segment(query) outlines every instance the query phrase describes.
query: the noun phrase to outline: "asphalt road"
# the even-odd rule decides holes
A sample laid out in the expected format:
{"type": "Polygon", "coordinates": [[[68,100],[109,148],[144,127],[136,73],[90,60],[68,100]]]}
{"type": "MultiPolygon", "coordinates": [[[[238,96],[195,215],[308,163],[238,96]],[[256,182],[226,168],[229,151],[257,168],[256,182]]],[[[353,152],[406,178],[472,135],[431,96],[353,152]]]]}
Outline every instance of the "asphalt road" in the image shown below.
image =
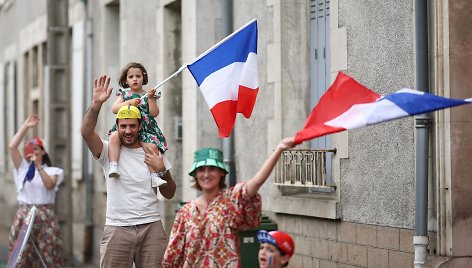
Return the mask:
{"type": "Polygon", "coordinates": [[[8,260],[8,243],[9,229],[4,227],[1,227],[0,230],[0,268],[6,267],[6,264],[8,260]]]}

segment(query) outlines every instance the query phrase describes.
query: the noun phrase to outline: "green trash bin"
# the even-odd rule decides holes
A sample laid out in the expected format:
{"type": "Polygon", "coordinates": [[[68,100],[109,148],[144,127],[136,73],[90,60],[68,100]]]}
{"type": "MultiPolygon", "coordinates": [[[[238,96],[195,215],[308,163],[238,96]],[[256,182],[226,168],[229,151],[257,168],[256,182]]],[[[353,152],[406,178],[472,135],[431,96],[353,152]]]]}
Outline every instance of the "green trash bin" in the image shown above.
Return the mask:
{"type": "Polygon", "coordinates": [[[179,201],[177,204],[175,211],[176,214],[187,202],[179,201]]]}
{"type": "Polygon", "coordinates": [[[277,230],[277,224],[269,219],[267,216],[263,215],[262,216],[261,224],[257,227],[244,231],[239,231],[240,247],[241,266],[245,268],[248,267],[258,267],[258,259],[259,243],[257,237],[257,231],[262,230],[272,231],[277,230]]]}

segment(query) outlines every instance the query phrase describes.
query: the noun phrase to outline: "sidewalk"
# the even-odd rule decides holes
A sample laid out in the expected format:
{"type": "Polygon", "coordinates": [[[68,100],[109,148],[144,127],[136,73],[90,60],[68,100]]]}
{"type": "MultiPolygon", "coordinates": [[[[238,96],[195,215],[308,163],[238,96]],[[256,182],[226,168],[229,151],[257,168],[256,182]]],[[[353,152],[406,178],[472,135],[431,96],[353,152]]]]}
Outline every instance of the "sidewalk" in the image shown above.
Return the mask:
{"type": "Polygon", "coordinates": [[[8,256],[9,232],[9,228],[4,227],[0,227],[0,268],[6,267],[6,264],[8,260],[8,256]]]}
{"type": "MultiPolygon", "coordinates": [[[[8,260],[8,255],[9,235],[9,228],[4,227],[0,227],[0,268],[5,268],[8,260]]],[[[83,265],[82,268],[94,268],[98,266],[90,265],[83,265]]],[[[63,267],[66,268],[71,266],[66,266],[68,267],[63,267]]]]}

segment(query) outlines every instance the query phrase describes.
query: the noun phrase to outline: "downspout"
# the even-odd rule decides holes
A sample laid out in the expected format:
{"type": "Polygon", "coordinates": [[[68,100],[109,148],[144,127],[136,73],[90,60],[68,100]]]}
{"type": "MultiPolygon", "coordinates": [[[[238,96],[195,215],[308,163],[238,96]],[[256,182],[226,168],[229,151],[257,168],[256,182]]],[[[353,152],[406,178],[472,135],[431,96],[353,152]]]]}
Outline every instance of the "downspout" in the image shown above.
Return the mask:
{"type": "MultiPolygon", "coordinates": [[[[83,169],[82,169],[85,185],[85,197],[86,201],[85,212],[85,228],[84,232],[83,257],[83,263],[87,264],[91,263],[93,255],[93,233],[94,229],[93,214],[93,164],[91,155],[85,143],[83,145],[82,155],[83,169]]],[[[83,95],[84,101],[84,105],[83,110],[85,115],[86,110],[90,104],[92,97],[89,88],[92,84],[92,45],[93,39],[92,20],[90,14],[90,8],[88,1],[85,0],[84,3],[86,11],[85,32],[86,32],[85,47],[85,86],[83,95]]]]}
{"type": "MultiPolygon", "coordinates": [[[[229,171],[228,175],[227,175],[229,186],[233,186],[236,184],[235,173],[235,167],[233,157],[234,159],[234,132],[227,138],[223,138],[223,151],[224,161],[229,171]]],[[[232,0],[220,0],[221,5],[222,9],[222,16],[223,32],[222,30],[223,37],[227,36],[231,34],[233,30],[233,25],[232,21],[233,17],[232,0]]]]}
{"type": "MultiPolygon", "coordinates": [[[[428,230],[428,167],[429,145],[429,131],[431,120],[429,114],[422,114],[415,117],[416,139],[416,196],[415,219],[415,235],[413,239],[415,250],[414,267],[422,267],[427,260],[428,230]]],[[[416,41],[416,89],[424,92],[428,92],[429,84],[428,69],[428,27],[427,4],[427,0],[415,0],[415,19],[416,41]]]]}

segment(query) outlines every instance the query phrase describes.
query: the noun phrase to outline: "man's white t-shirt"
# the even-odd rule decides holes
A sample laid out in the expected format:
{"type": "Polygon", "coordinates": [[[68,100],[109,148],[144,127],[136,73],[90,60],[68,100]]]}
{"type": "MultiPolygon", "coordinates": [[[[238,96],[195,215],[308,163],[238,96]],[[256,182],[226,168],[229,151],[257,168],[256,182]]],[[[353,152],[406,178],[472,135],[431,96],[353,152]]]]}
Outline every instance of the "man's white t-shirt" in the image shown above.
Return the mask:
{"type": "MultiPolygon", "coordinates": [[[[119,162],[119,170],[120,176],[117,178],[108,178],[109,165],[108,152],[108,141],[102,140],[103,144],[103,149],[98,160],[98,162],[102,165],[105,176],[107,191],[106,225],[117,226],[129,226],[149,223],[161,220],[159,209],[158,199],[151,186],[151,178],[148,166],[144,163],[145,153],[141,147],[132,149],[121,145],[121,150],[119,162]]],[[[171,169],[171,164],[165,156],[163,158],[166,170],[171,169]]]]}

